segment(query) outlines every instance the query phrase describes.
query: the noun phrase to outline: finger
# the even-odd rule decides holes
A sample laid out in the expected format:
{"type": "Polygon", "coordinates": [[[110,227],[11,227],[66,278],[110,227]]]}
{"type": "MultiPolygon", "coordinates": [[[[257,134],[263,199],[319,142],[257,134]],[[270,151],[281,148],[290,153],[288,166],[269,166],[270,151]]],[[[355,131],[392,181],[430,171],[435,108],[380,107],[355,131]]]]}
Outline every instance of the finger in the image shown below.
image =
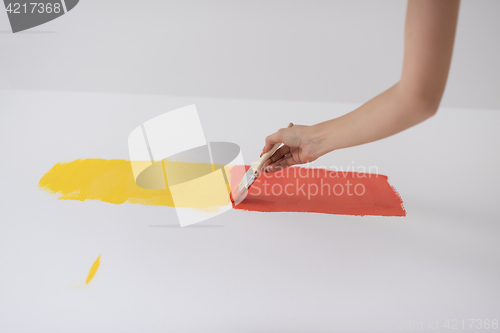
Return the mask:
{"type": "Polygon", "coordinates": [[[272,162],[270,163],[273,163],[277,161],[287,154],[291,151],[290,147],[286,145],[284,145],[278,149],[268,160],[272,162]]]}
{"type": "Polygon", "coordinates": [[[288,167],[299,163],[295,161],[295,160],[291,154],[290,156],[286,156],[282,159],[278,161],[273,164],[266,167],[265,172],[267,173],[271,173],[282,170],[288,167]]]}
{"type": "Polygon", "coordinates": [[[261,169],[261,170],[265,170],[265,168],[271,165],[273,165],[278,161],[279,161],[287,156],[288,155],[285,155],[279,159],[278,160],[274,162],[269,159],[266,161],[264,163],[261,169]]]}
{"type": "Polygon", "coordinates": [[[285,158],[292,156],[293,152],[298,148],[293,148],[283,145],[285,146],[280,147],[276,153],[271,156],[275,158],[272,158],[268,159],[263,165],[262,169],[270,165],[273,165],[285,158]],[[281,150],[282,149],[283,149],[282,154],[280,151],[279,156],[275,154],[281,150]]]}
{"type": "Polygon", "coordinates": [[[263,170],[265,168],[274,166],[279,165],[280,162],[284,159],[290,156],[290,154],[286,154],[288,155],[285,155],[276,161],[274,162],[269,161],[271,160],[266,161],[265,166],[263,166],[263,170]]]}
{"type": "Polygon", "coordinates": [[[264,148],[264,152],[268,151],[277,143],[283,143],[286,145],[293,147],[297,146],[296,143],[297,139],[298,131],[296,127],[292,127],[288,128],[283,128],[265,138],[266,143],[264,148]]]}
{"type": "Polygon", "coordinates": [[[289,156],[291,154],[289,153],[282,156],[278,159],[275,161],[271,161],[273,160],[269,159],[264,162],[262,167],[261,170],[264,170],[266,167],[271,166],[285,158],[289,156]]]}

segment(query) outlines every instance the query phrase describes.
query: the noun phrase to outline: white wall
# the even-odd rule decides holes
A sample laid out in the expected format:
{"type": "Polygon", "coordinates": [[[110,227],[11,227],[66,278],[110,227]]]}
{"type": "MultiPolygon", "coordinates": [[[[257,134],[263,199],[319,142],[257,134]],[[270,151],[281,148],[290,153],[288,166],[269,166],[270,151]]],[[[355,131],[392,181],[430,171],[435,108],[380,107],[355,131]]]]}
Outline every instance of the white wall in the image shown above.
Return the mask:
{"type": "MultiPolygon", "coordinates": [[[[81,0],[76,8],[63,17],[23,33],[12,34],[5,11],[0,11],[0,89],[64,90],[218,97],[347,102],[364,102],[397,81],[402,63],[403,31],[406,1],[394,0],[360,1],[296,1],[223,1],[219,0],[205,1],[124,1],[81,0]]],[[[442,105],[446,106],[500,109],[500,0],[464,0],[462,5],[454,57],[448,85],[442,105]]]]}

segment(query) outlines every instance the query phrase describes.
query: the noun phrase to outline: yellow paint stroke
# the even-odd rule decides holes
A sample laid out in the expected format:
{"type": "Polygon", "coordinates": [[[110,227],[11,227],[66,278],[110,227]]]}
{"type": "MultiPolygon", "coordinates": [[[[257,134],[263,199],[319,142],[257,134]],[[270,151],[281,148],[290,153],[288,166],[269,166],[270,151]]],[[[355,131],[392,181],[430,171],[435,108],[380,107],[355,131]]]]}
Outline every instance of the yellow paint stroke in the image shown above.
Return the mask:
{"type": "Polygon", "coordinates": [[[99,256],[96,260],[91,267],[87,278],[86,283],[87,284],[92,280],[96,273],[100,265],[100,259],[101,255],[99,255],[99,256]]]}
{"type": "MultiPolygon", "coordinates": [[[[109,203],[116,204],[128,203],[155,206],[165,206],[190,208],[213,211],[228,204],[228,185],[220,183],[222,175],[216,172],[195,179],[196,170],[207,170],[207,164],[201,163],[175,162],[165,161],[174,172],[178,175],[178,179],[170,179],[173,185],[169,186],[168,181],[162,176],[161,183],[157,187],[149,188],[143,188],[137,185],[134,178],[130,161],[118,159],[109,160],[103,159],[81,159],[70,162],[56,164],[39,180],[39,188],[58,195],[58,200],[98,200],[109,203]],[[175,191],[175,206],[172,196],[172,191],[175,191]]],[[[213,166],[209,166],[209,170],[213,170],[213,166]]],[[[159,170],[163,174],[164,170],[159,170]]],[[[153,179],[153,183],[157,180],[153,179]]]]}

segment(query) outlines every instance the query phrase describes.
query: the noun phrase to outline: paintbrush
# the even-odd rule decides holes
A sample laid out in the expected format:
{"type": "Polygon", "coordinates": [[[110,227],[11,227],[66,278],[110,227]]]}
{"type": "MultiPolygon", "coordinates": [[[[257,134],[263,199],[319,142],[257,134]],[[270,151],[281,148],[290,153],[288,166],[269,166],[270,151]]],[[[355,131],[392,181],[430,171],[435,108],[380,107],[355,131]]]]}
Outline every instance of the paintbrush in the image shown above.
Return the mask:
{"type": "MultiPolygon", "coordinates": [[[[251,164],[250,168],[244,175],[242,179],[238,184],[233,194],[232,193],[233,203],[237,204],[244,200],[248,193],[249,189],[259,175],[261,171],[263,165],[276,151],[281,145],[281,143],[276,143],[270,150],[261,156],[259,160],[251,164]]],[[[293,126],[293,123],[291,123],[286,127],[288,128],[293,126]]]]}

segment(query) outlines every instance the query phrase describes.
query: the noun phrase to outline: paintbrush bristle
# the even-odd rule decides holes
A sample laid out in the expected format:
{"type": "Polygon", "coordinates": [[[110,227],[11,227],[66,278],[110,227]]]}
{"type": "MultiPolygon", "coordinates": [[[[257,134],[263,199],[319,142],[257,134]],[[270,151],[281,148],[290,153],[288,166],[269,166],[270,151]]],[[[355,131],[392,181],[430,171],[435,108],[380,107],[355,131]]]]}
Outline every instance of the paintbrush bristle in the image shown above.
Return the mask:
{"type": "Polygon", "coordinates": [[[258,173],[251,167],[249,169],[244,175],[242,179],[238,184],[234,192],[235,192],[233,196],[232,194],[233,200],[233,202],[236,204],[240,203],[246,196],[248,192],[248,190],[251,186],[257,177],[258,173]]]}

